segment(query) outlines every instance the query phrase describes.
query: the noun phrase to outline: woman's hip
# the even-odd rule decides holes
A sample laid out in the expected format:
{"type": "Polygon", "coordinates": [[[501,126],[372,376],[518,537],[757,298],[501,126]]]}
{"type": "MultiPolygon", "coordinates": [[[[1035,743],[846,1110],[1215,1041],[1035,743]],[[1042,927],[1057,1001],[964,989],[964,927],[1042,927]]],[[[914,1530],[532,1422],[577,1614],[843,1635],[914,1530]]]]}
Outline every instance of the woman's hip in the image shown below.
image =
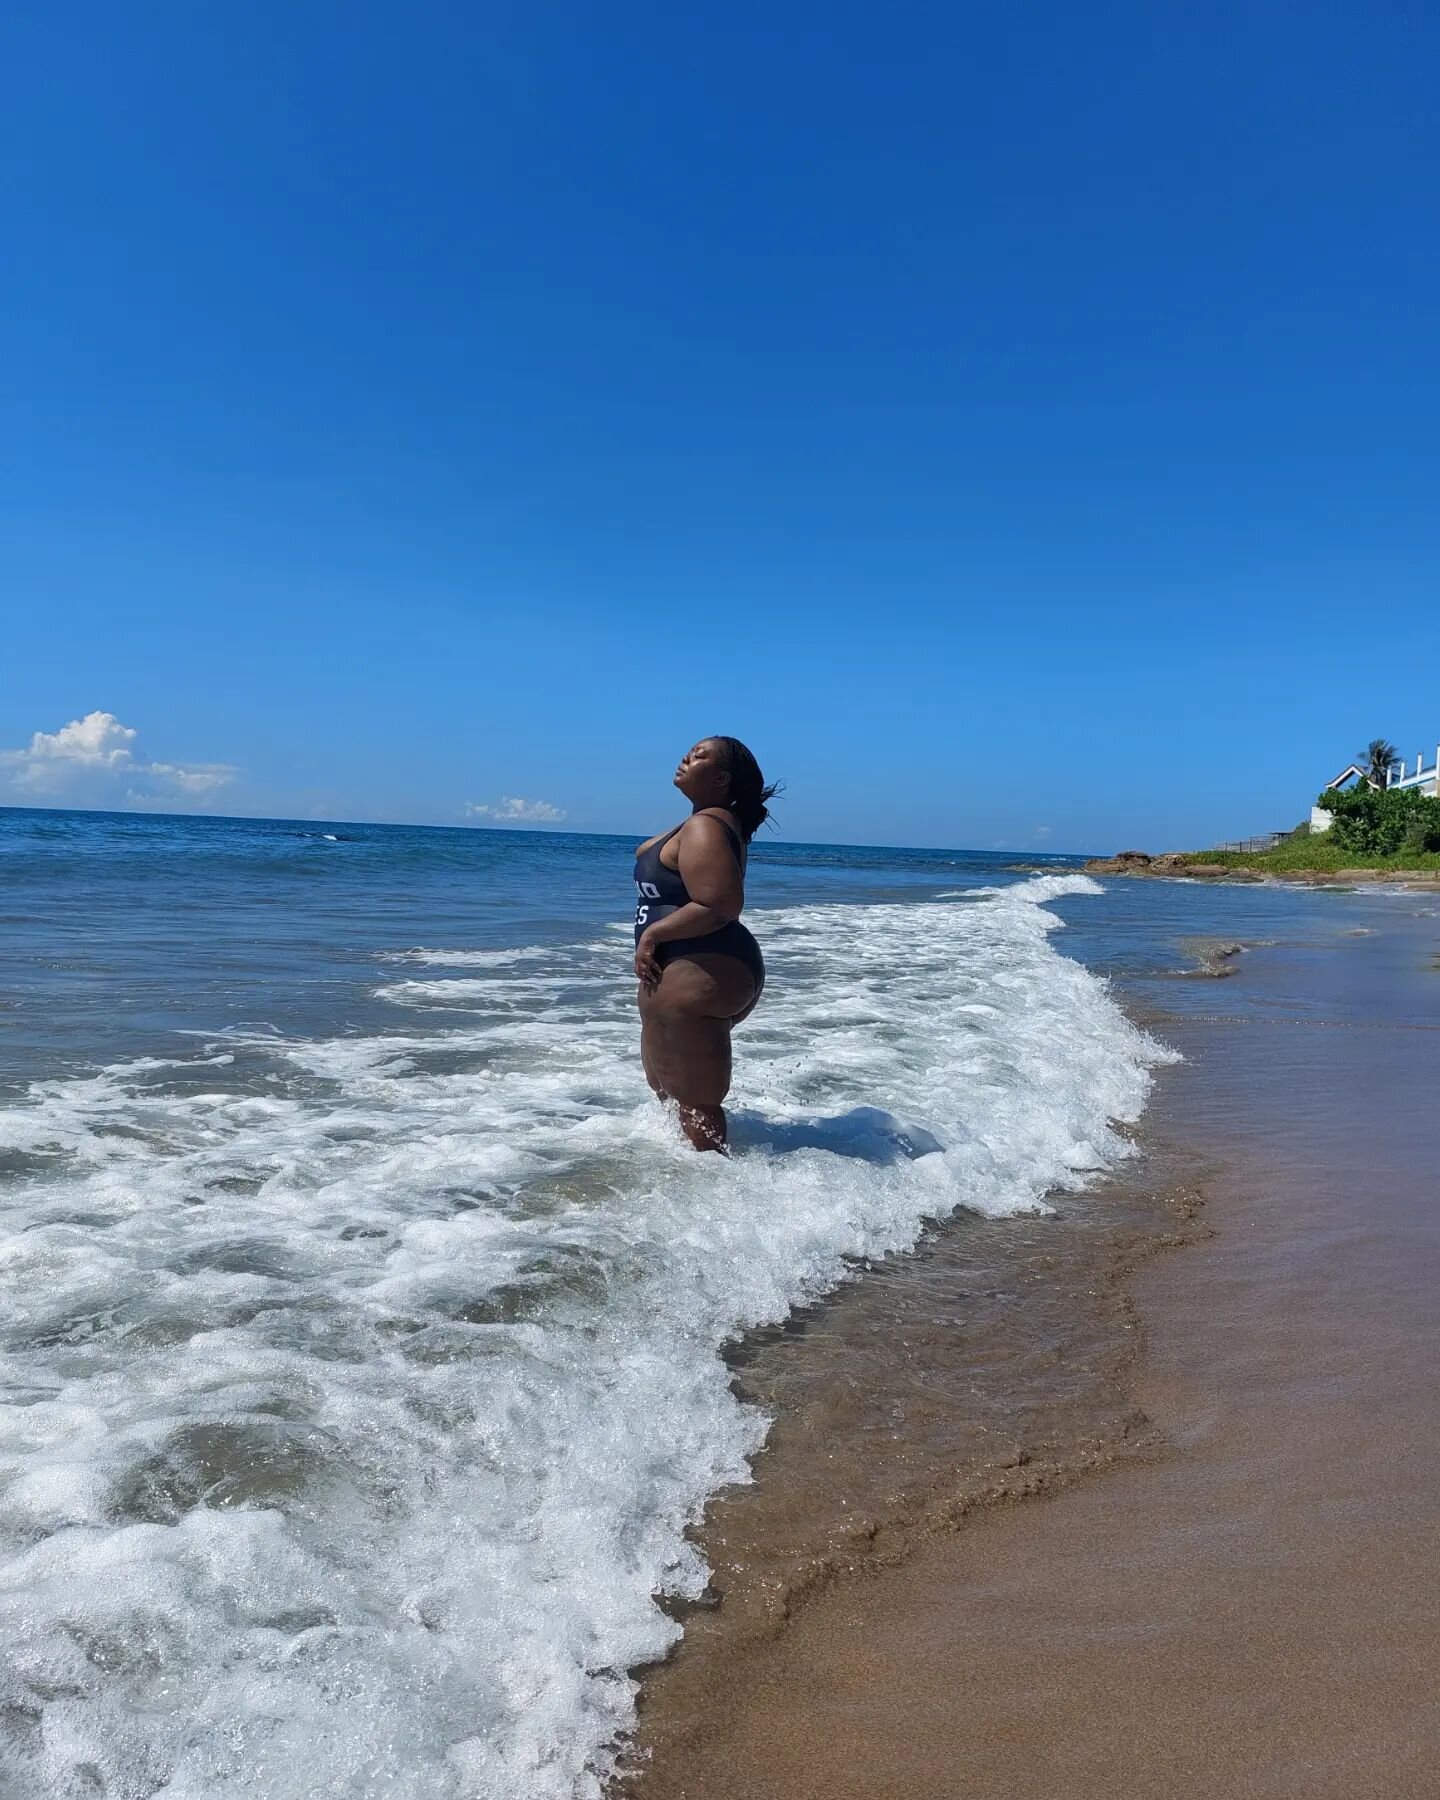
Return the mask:
{"type": "Polygon", "coordinates": [[[705,936],[663,942],[656,947],[662,968],[679,959],[726,958],[741,962],[749,973],[757,996],[765,981],[765,965],[759,945],[748,929],[738,921],[734,921],[705,936]]]}

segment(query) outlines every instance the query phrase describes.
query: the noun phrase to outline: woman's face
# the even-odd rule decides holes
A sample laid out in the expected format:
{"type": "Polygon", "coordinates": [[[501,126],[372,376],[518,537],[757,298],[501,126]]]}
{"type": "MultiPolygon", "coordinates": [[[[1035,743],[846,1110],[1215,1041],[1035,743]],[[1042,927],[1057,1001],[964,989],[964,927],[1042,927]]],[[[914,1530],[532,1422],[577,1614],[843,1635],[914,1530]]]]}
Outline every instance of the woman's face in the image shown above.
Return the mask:
{"type": "Polygon", "coordinates": [[[721,766],[720,748],[714,739],[704,739],[694,745],[681,760],[674,777],[674,784],[695,806],[724,805],[731,784],[729,772],[721,766]]]}

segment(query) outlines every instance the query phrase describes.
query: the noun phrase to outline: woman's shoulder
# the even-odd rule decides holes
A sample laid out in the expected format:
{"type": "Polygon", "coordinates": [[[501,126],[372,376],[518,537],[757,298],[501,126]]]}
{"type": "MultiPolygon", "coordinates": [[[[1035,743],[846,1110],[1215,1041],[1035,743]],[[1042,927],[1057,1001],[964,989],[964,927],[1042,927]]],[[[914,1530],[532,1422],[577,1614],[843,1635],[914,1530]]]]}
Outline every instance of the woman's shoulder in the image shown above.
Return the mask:
{"type": "Polygon", "coordinates": [[[692,830],[699,824],[710,828],[703,833],[703,839],[707,839],[713,844],[721,840],[728,844],[735,854],[743,871],[747,858],[748,847],[731,813],[725,808],[716,807],[703,809],[691,815],[681,833],[682,840],[685,828],[692,830]]]}

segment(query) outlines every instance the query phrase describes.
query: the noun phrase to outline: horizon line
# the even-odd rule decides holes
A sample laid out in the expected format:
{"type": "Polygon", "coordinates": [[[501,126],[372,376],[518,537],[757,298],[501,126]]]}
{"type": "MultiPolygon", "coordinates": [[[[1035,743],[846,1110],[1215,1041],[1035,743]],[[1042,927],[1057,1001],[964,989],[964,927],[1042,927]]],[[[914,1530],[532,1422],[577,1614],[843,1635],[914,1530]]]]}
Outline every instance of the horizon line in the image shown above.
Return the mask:
{"type": "MultiPolygon", "coordinates": [[[[469,835],[480,833],[553,837],[592,837],[627,841],[635,834],[628,832],[568,829],[562,826],[511,826],[495,824],[444,824],[405,820],[374,820],[254,813],[171,812],[156,808],[130,810],[67,806],[37,806],[0,802],[0,812],[47,813],[129,819],[199,820],[220,823],[260,823],[308,826],[336,824],[378,829],[443,831],[469,835]]],[[[785,843],[821,848],[941,851],[971,855],[1046,858],[1091,858],[1104,852],[1054,850],[1042,847],[1008,846],[986,849],[949,844],[892,844],[857,841],[774,837],[765,841],[757,836],[753,843],[785,843]]]]}

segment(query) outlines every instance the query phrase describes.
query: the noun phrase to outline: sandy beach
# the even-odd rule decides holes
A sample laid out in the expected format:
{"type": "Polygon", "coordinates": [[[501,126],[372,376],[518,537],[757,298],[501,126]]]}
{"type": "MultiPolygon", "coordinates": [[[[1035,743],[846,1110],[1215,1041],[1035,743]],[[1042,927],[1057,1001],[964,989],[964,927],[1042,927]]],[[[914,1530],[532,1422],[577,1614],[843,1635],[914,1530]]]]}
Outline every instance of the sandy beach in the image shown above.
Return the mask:
{"type": "MultiPolygon", "coordinates": [[[[1084,1293],[1057,1300],[1055,1270],[1032,1283],[1056,1304],[1055,1364],[1076,1371],[1050,1414],[1023,1419],[981,1468],[966,1460],[954,1414],[932,1401],[955,1435],[931,1464],[925,1505],[887,1468],[898,1524],[851,1545],[758,1622],[755,1587],[778,1589],[774,1543],[796,1535],[792,1496],[804,1493],[811,1515],[849,1511],[859,1492],[845,1418],[794,1392],[752,1488],[714,1508],[706,1539],[720,1578],[742,1597],[703,1620],[647,1686],[635,1800],[909,1800],[913,1797],[1253,1796],[1271,1800],[1430,1795],[1440,1740],[1435,1668],[1440,1658],[1440,1452],[1432,1432],[1440,1373],[1440,1222],[1434,1212],[1433,1060],[1440,1024],[1432,922],[1398,897],[1391,917],[1326,952],[1255,948],[1237,979],[1214,985],[1215,1008],[1154,1026],[1187,1060],[1167,1075],[1147,1122],[1142,1167],[1112,1191],[1074,1275],[1084,1293]],[[1202,1233],[1179,1200],[1188,1184],[1206,1194],[1202,1233]],[[1182,1254],[1140,1259],[1143,1245],[1188,1238],[1182,1254]]],[[[873,1418],[929,1378],[952,1399],[958,1382],[980,1416],[985,1374],[958,1349],[938,1373],[923,1343],[903,1355],[858,1352],[848,1380],[873,1418]]],[[[932,1295],[932,1344],[944,1338],[932,1295]]]]}

